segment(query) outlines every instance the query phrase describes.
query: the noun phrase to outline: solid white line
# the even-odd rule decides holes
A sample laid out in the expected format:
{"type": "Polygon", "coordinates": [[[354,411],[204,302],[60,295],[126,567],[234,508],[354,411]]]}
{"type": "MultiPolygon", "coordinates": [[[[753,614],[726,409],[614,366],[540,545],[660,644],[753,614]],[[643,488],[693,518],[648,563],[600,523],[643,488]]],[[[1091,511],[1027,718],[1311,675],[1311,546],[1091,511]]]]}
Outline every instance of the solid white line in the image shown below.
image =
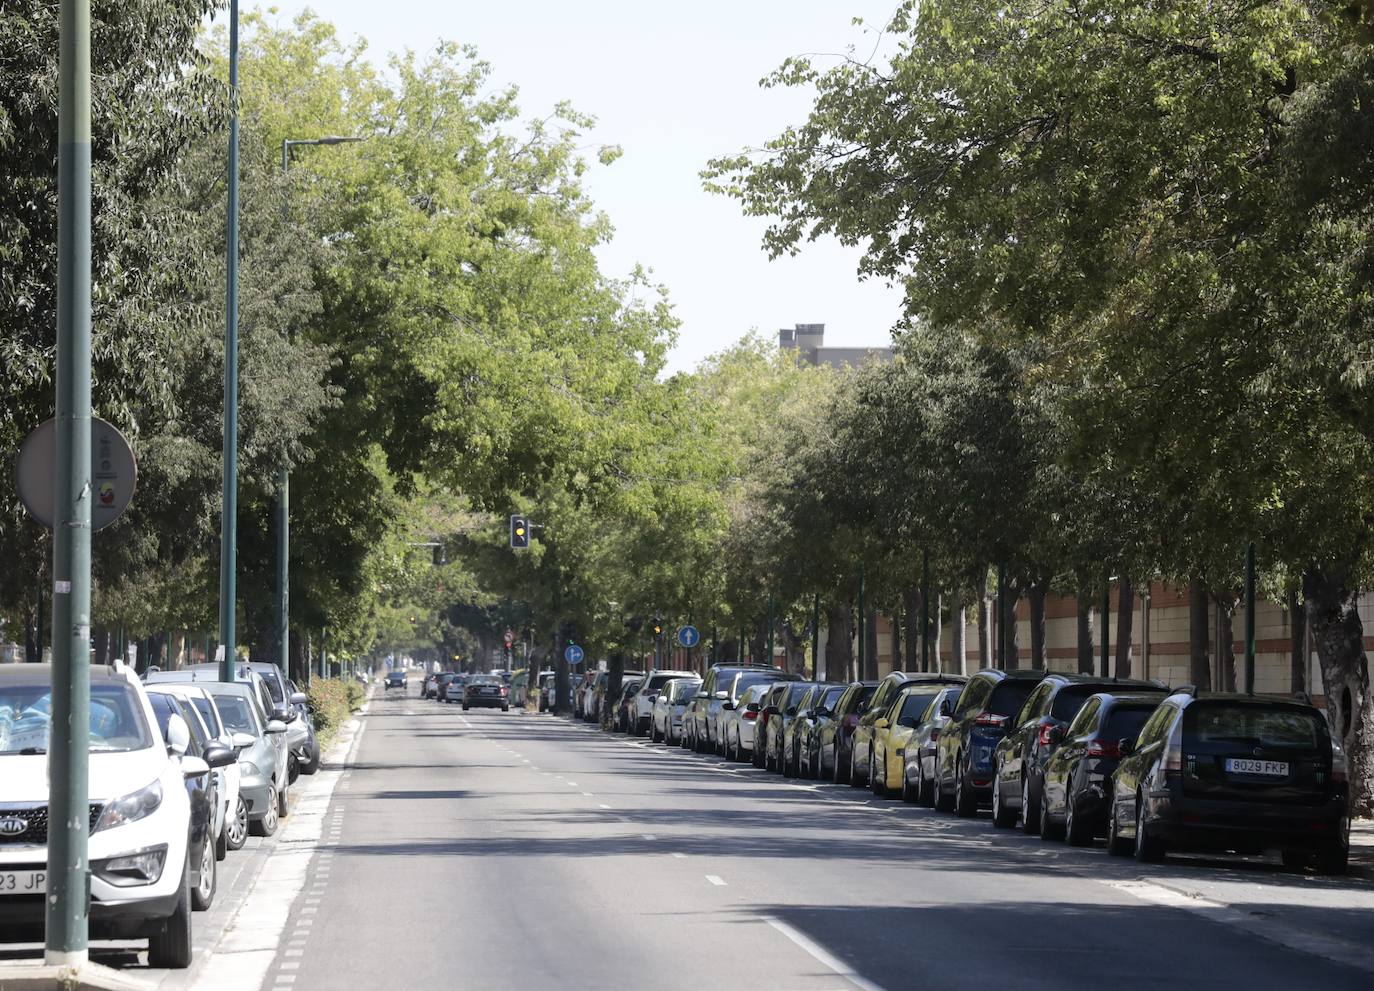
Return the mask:
{"type": "Polygon", "coordinates": [[[599,804],[599,808],[603,809],[608,810],[612,807],[606,804],[599,804]]]}
{"type": "Polygon", "coordinates": [[[792,926],[772,916],[762,916],[765,922],[785,936],[814,959],[851,983],[863,991],[884,991],[880,986],[864,978],[813,940],[792,926]]]}
{"type": "Polygon", "coordinates": [[[589,792],[582,792],[583,797],[594,797],[593,793],[589,792]]]}
{"type": "Polygon", "coordinates": [[[658,838],[653,834],[642,834],[642,839],[649,841],[654,841],[658,838]]]}
{"type": "Polygon", "coordinates": [[[672,857],[678,859],[686,859],[686,854],[679,852],[674,851],[671,854],[672,857]]]}
{"type": "Polygon", "coordinates": [[[712,875],[705,875],[705,879],[714,886],[726,886],[726,882],[718,876],[712,875]]]}

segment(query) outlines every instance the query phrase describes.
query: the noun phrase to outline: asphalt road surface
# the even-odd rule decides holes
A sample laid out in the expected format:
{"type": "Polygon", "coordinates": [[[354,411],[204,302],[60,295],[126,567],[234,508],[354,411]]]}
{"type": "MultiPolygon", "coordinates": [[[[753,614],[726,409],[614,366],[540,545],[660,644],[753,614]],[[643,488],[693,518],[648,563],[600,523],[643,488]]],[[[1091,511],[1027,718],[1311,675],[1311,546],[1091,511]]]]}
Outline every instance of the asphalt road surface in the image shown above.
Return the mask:
{"type": "Polygon", "coordinates": [[[939,988],[1362,989],[1374,982],[1374,885],[1367,880],[1294,875],[1271,864],[1177,859],[1149,870],[1094,850],[1078,850],[890,801],[845,786],[797,784],[739,765],[597,732],[555,717],[473,710],[378,693],[353,759],[327,806],[325,844],[310,860],[307,876],[263,986],[272,991],[336,991],[340,988],[473,989],[872,989],[939,988]]]}

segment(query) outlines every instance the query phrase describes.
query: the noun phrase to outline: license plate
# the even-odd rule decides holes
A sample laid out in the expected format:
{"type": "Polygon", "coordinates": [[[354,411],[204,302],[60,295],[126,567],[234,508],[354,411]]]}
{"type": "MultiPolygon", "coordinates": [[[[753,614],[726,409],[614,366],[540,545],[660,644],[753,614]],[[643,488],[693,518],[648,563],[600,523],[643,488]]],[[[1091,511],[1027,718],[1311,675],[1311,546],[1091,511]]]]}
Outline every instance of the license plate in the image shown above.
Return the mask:
{"type": "Polygon", "coordinates": [[[1226,759],[1225,766],[1226,772],[1233,773],[1280,777],[1286,777],[1289,773],[1289,764],[1285,762],[1243,758],[1226,759]]]}
{"type": "Polygon", "coordinates": [[[7,895],[29,895],[46,893],[46,871],[30,871],[0,871],[0,896],[7,895]]]}

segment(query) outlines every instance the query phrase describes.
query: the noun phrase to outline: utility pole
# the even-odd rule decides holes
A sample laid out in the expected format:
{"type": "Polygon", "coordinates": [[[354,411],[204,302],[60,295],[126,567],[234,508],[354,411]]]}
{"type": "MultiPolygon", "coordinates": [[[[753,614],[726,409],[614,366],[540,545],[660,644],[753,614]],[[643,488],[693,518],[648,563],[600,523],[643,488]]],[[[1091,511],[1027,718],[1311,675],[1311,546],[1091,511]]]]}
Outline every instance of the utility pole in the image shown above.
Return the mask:
{"type": "Polygon", "coordinates": [[[238,218],[239,178],[238,145],[238,31],[239,23],[238,0],[229,0],[229,84],[232,107],[229,129],[226,268],[226,322],[224,372],[223,476],[222,485],[219,637],[222,650],[219,674],[221,681],[234,682],[235,676],[236,630],[236,555],[238,392],[238,218]]]}
{"type": "Polygon", "coordinates": [[[58,302],[56,356],[56,465],[53,546],[52,646],[53,662],[48,778],[51,783],[45,910],[45,960],[48,965],[78,967],[88,962],[89,904],[88,845],[90,672],[89,668],[91,489],[91,106],[89,0],[61,0],[59,37],[58,230],[58,302]]]}

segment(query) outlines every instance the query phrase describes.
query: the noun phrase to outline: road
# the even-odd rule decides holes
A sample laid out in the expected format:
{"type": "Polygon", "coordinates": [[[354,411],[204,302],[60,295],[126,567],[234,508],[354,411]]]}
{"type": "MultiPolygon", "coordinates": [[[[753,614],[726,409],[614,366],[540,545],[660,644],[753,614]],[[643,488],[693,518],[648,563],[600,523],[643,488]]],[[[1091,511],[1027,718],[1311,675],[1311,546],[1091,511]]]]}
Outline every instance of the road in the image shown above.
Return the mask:
{"type": "Polygon", "coordinates": [[[1299,877],[1267,864],[1178,860],[1147,870],[1097,850],[1076,850],[827,784],[795,784],[744,766],[604,734],[555,717],[480,711],[378,695],[347,769],[321,809],[324,830],[309,859],[261,986],[270,991],[334,991],[339,988],[645,988],[665,989],[1014,988],[1179,988],[1369,988],[1374,972],[1374,885],[1365,879],[1299,877]]]}

